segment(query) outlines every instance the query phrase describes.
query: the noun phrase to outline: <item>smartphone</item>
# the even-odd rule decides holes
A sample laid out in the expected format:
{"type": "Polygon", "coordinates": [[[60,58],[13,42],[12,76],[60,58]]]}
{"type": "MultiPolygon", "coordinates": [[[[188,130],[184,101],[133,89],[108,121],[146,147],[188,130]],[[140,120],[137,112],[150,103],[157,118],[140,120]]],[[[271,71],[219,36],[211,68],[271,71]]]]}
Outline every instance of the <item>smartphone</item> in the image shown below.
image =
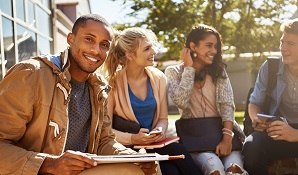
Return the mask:
{"type": "MultiPolygon", "coordinates": [[[[275,121],[279,120],[277,121],[282,121],[288,124],[287,120],[283,117],[274,116],[270,115],[262,114],[258,113],[260,114],[257,114],[257,117],[265,123],[267,124],[265,125],[269,125],[271,122],[275,121]]],[[[280,135],[273,135],[270,137],[275,138],[279,136],[280,135]]]]}
{"type": "Polygon", "coordinates": [[[283,117],[281,117],[269,115],[259,113],[258,115],[257,113],[257,117],[263,122],[267,124],[271,123],[271,122],[275,121],[279,120],[277,121],[282,121],[288,124],[287,120],[283,117]]]}
{"type": "Polygon", "coordinates": [[[153,130],[149,132],[148,135],[154,134],[158,134],[162,133],[162,130],[153,130]]]}
{"type": "Polygon", "coordinates": [[[259,118],[262,122],[266,123],[268,119],[273,118],[276,116],[268,115],[259,113],[257,114],[258,120],[259,118]]]}

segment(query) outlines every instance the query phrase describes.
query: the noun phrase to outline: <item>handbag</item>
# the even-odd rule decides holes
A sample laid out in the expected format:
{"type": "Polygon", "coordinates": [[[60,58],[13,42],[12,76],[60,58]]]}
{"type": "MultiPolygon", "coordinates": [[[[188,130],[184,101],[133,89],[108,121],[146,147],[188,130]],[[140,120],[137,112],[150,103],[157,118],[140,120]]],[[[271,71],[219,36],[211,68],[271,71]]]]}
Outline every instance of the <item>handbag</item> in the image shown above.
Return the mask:
{"type": "MultiPolygon", "coordinates": [[[[177,134],[180,138],[179,142],[184,145],[189,152],[196,152],[215,151],[216,147],[222,139],[222,131],[223,127],[222,122],[222,117],[208,117],[206,118],[197,118],[179,119],[175,121],[176,130],[177,134]]],[[[239,138],[239,134],[236,132],[234,135],[232,142],[232,150],[241,150],[243,145],[239,138]]]]}
{"type": "Polygon", "coordinates": [[[141,127],[140,124],[132,121],[127,120],[116,114],[113,114],[113,118],[112,125],[113,129],[115,129],[119,131],[126,132],[134,134],[137,134],[139,131],[141,127]]]}

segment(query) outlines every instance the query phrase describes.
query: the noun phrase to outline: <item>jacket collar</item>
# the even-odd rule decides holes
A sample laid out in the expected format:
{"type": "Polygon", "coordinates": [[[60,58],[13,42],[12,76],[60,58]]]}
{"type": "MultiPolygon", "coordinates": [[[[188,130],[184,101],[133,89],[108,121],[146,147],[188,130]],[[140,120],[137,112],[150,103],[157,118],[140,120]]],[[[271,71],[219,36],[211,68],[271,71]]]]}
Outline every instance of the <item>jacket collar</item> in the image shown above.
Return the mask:
{"type": "MultiPolygon", "coordinates": [[[[70,89],[69,81],[71,80],[71,76],[69,70],[70,66],[69,57],[69,49],[68,47],[65,51],[55,55],[45,55],[38,57],[34,59],[39,59],[52,68],[53,72],[53,73],[57,74],[59,78],[59,82],[61,82],[65,88],[70,89]]],[[[88,84],[92,87],[95,92],[98,92],[104,89],[108,92],[110,90],[110,86],[106,85],[108,84],[106,80],[102,75],[95,73],[91,73],[88,78],[87,80],[88,84]]]]}

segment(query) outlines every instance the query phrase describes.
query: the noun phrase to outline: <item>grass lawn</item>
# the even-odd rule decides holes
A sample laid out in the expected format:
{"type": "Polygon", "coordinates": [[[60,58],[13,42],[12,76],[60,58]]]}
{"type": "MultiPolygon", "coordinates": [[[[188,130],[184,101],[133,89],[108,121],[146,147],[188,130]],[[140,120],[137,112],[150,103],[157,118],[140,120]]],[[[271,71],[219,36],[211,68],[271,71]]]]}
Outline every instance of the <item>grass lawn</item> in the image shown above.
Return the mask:
{"type": "Polygon", "coordinates": [[[235,118],[238,124],[239,123],[241,125],[243,125],[244,113],[244,111],[235,111],[234,116],[235,114],[235,118]]]}
{"type": "MultiPolygon", "coordinates": [[[[241,125],[243,124],[244,111],[237,111],[234,113],[236,121],[241,125]]],[[[170,114],[168,117],[171,119],[176,119],[176,120],[180,118],[180,115],[178,114],[170,114]]]]}

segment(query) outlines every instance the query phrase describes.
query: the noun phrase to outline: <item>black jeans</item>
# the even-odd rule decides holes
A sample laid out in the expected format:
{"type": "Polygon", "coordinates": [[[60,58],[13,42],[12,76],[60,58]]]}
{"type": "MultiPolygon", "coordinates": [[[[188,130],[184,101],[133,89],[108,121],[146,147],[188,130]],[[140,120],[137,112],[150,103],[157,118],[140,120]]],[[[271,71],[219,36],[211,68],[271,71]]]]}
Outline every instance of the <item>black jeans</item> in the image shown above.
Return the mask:
{"type": "Polygon", "coordinates": [[[189,153],[182,144],[178,143],[172,143],[164,147],[155,149],[148,149],[147,152],[149,153],[153,153],[155,152],[162,155],[181,155],[181,154],[185,155],[185,159],[178,159],[174,160],[160,161],[160,167],[163,175],[202,175],[201,171],[199,169],[195,164],[190,154],[189,153]]]}
{"type": "Polygon", "coordinates": [[[277,160],[285,158],[298,157],[298,142],[276,141],[269,137],[266,132],[255,132],[248,136],[246,140],[243,148],[242,153],[244,157],[244,169],[251,175],[268,175],[268,164],[270,161],[277,160]]]}

